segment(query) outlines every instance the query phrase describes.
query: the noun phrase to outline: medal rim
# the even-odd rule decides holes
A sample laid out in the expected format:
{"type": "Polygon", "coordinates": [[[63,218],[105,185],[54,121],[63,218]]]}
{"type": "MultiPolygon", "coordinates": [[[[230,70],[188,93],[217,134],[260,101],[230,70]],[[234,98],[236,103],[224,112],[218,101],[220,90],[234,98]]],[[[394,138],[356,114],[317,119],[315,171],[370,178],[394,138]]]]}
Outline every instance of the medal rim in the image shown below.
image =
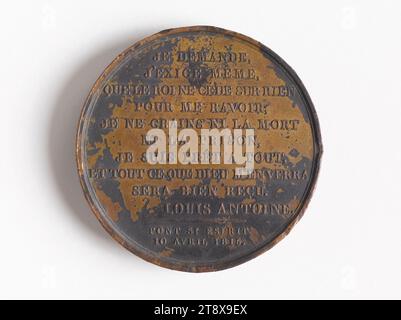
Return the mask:
{"type": "Polygon", "coordinates": [[[90,207],[92,212],[109,235],[127,250],[139,257],[147,261],[162,267],[178,271],[193,272],[209,272],[222,270],[234,267],[246,262],[262,254],[270,249],[274,246],[286,236],[303,216],[309,204],[316,185],[320,169],[320,164],[323,151],[319,121],[312,101],[304,85],[294,70],[278,55],[261,43],[243,34],[221,28],[209,26],[190,26],[164,30],[144,38],[138,41],[126,49],[121,53],[109,64],[98,78],[92,87],[85,101],[79,118],[75,146],[75,156],[80,183],[86,200],[90,207]],[[308,111],[313,140],[313,153],[311,177],[298,210],[288,225],[272,240],[259,248],[232,260],[224,262],[211,264],[194,263],[193,265],[187,262],[174,262],[163,260],[163,257],[159,257],[150,250],[144,248],[144,250],[132,244],[119,231],[115,230],[108,220],[105,218],[90,192],[90,187],[87,181],[84,169],[83,148],[85,125],[87,122],[87,115],[92,106],[91,102],[103,82],[110,74],[132,51],[162,37],[186,32],[211,32],[230,36],[241,40],[252,46],[257,47],[260,51],[264,53],[283,69],[293,81],[299,90],[308,111]]]}

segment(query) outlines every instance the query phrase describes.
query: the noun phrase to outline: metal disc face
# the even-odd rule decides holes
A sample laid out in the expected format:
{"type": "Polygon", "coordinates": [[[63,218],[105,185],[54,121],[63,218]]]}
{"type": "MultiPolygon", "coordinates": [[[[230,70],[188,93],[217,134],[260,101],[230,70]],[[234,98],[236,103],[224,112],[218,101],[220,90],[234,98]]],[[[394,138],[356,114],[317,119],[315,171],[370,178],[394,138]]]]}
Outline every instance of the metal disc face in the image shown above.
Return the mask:
{"type": "Polygon", "coordinates": [[[270,248],[288,233],[301,216],[310,198],[317,176],[322,149],[317,118],[312,103],[301,81],[287,64],[270,50],[258,42],[239,34],[218,28],[201,26],[166,30],[140,41],[118,56],[107,68],[94,85],[85,104],[79,123],[77,139],[77,161],[82,187],[93,212],[112,237],[133,253],[160,266],[183,271],[199,272],[220,270],[243,263],[270,248]]]}

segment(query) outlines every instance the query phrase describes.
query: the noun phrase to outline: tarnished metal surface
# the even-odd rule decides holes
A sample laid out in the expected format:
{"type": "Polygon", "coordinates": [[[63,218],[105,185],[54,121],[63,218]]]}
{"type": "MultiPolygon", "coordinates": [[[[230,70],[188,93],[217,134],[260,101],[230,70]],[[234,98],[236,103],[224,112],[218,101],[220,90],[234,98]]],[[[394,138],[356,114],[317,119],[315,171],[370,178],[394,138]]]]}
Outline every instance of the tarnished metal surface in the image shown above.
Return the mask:
{"type": "Polygon", "coordinates": [[[322,148],[317,118],[311,101],[299,78],[278,56],[261,44],[247,37],[227,30],[203,26],[166,30],[140,41],[118,56],[107,68],[96,82],[87,99],[79,123],[77,139],[77,163],[82,186],[86,197],[93,211],[106,230],[127,249],[150,262],[177,270],[199,272],[220,270],[240,264],[270,248],[288,233],[301,216],[310,198],[317,176],[322,148]],[[168,133],[169,120],[176,120],[177,131],[190,128],[199,134],[202,129],[254,129],[253,169],[249,175],[237,176],[235,172],[236,164],[215,163],[149,163],[144,156],[150,144],[145,138],[150,129],[162,129],[168,133]]]}

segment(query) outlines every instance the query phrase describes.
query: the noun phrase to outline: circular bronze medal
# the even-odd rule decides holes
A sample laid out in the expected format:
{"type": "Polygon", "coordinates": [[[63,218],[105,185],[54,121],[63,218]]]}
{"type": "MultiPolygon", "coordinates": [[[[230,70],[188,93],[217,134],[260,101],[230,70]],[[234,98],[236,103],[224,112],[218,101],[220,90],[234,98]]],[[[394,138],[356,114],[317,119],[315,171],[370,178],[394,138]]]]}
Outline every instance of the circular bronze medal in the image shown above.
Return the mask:
{"type": "Polygon", "coordinates": [[[201,272],[225,269],[247,261],[270,248],[286,235],[303,214],[309,200],[317,178],[322,147],[317,117],[308,94],[294,71],[278,56],[258,42],[238,33],[212,27],[199,26],[166,30],[138,42],[118,56],[106,69],[93,87],[83,109],[78,128],[77,143],[77,160],[80,179],[86,197],[93,211],[105,229],[124,247],[146,260],[161,266],[182,271],[201,272]]]}

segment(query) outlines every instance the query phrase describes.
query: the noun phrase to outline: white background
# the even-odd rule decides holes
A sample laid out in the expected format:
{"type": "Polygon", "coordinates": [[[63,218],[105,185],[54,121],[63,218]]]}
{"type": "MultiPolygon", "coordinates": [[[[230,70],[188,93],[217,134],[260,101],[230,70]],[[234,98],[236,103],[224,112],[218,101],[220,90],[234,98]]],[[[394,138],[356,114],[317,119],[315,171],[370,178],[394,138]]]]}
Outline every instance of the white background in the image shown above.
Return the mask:
{"type": "Polygon", "coordinates": [[[400,138],[401,116],[401,1],[209,1],[205,0],[193,1],[101,1],[8,1],[3,3],[0,15],[1,51],[0,99],[1,103],[0,136],[1,141],[0,192],[1,231],[0,236],[0,298],[158,298],[162,299],[205,298],[401,298],[401,151],[400,138]],[[84,200],[77,176],[74,158],[74,141],[78,117],[87,93],[104,68],[121,51],[143,37],[167,28],[200,24],[218,26],[245,34],[264,43],[282,57],[296,70],[312,97],[320,120],[324,149],[321,170],[316,190],[304,217],[289,235],[270,251],[247,263],[229,270],[204,274],[193,274],[167,270],[141,260],[118,245],[100,226],[84,200]]]}

